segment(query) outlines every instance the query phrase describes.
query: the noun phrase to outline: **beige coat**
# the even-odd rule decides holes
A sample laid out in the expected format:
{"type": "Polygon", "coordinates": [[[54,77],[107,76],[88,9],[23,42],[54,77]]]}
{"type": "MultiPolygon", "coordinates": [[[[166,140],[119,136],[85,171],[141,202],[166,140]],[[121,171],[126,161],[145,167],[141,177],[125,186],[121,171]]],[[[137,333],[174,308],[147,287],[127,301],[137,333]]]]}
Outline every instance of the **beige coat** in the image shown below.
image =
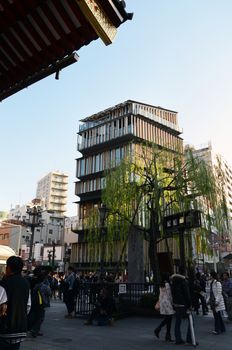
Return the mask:
{"type": "Polygon", "coordinates": [[[169,283],[166,282],[164,287],[160,287],[159,301],[160,307],[160,314],[163,315],[171,315],[175,313],[175,312],[172,305],[173,305],[172,298],[171,289],[169,283]]]}
{"type": "Polygon", "coordinates": [[[212,289],[215,299],[216,305],[215,310],[216,312],[220,311],[225,310],[224,297],[223,299],[222,290],[222,286],[220,282],[216,280],[215,279],[212,283],[212,289]]]}

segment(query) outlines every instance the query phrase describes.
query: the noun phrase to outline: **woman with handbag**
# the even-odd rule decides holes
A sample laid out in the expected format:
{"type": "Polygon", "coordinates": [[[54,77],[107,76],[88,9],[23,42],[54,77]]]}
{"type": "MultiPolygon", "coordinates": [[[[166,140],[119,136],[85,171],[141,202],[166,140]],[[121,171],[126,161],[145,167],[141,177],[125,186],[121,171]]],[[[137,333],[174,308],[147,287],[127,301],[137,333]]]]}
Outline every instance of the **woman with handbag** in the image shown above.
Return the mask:
{"type": "Polygon", "coordinates": [[[161,330],[165,325],[166,327],[166,333],[165,340],[169,342],[171,342],[172,341],[171,336],[171,329],[172,317],[175,312],[172,305],[172,295],[170,286],[169,281],[169,276],[167,275],[162,277],[162,282],[160,286],[160,290],[159,299],[155,306],[156,311],[159,307],[160,314],[164,316],[163,320],[158,327],[154,330],[154,334],[155,334],[157,338],[159,338],[159,334],[161,330]]]}
{"type": "Polygon", "coordinates": [[[226,331],[224,323],[222,317],[222,311],[226,309],[225,308],[224,299],[222,293],[222,286],[218,279],[217,273],[214,271],[212,271],[211,274],[210,293],[210,298],[209,300],[210,306],[213,312],[214,320],[214,331],[211,332],[216,335],[226,332],[224,331],[226,331]]]}

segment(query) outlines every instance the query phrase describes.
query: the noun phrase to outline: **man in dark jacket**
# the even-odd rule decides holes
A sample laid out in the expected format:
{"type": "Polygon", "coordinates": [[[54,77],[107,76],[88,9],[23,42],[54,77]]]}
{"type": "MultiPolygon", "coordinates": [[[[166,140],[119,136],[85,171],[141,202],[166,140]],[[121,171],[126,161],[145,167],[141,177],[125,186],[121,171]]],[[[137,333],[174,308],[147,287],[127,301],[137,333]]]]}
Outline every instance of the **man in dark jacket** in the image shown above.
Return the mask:
{"type": "MultiPolygon", "coordinates": [[[[182,344],[186,342],[182,339],[181,332],[181,322],[182,318],[186,316],[186,311],[191,308],[191,298],[188,283],[181,268],[180,267],[180,272],[179,274],[175,274],[171,276],[171,284],[173,303],[174,309],[176,313],[175,332],[176,345],[177,344],[182,344]]],[[[186,341],[187,343],[191,343],[191,337],[190,328],[188,324],[188,327],[186,341]]]]}
{"type": "Polygon", "coordinates": [[[21,258],[16,256],[12,256],[7,259],[6,274],[1,283],[5,289],[7,294],[7,313],[4,330],[0,335],[0,350],[19,350],[21,341],[24,340],[27,334],[27,304],[29,293],[29,285],[25,278],[22,277],[21,273],[23,266],[23,262],[21,258]]]}
{"type": "Polygon", "coordinates": [[[28,330],[30,330],[33,337],[37,337],[39,335],[43,335],[40,331],[40,329],[45,317],[45,308],[49,306],[50,304],[51,289],[50,288],[45,282],[46,276],[46,274],[42,272],[39,273],[41,274],[37,274],[36,281],[31,294],[31,306],[30,311],[28,315],[28,330]]]}
{"type": "Polygon", "coordinates": [[[70,319],[75,318],[75,282],[76,278],[75,274],[74,269],[73,267],[69,266],[68,270],[68,274],[65,278],[64,281],[63,298],[67,308],[68,314],[64,317],[70,319]]]}

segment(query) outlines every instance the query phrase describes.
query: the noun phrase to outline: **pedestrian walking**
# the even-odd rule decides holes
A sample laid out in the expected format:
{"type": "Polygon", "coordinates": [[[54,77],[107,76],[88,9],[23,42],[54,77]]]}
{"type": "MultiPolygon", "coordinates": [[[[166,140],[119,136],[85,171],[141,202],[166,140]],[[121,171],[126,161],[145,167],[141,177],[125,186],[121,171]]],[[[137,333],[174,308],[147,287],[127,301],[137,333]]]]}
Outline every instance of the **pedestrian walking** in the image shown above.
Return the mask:
{"type": "Polygon", "coordinates": [[[224,323],[222,317],[222,311],[225,310],[225,305],[222,293],[222,286],[218,279],[217,273],[214,271],[211,272],[210,293],[210,306],[213,312],[214,320],[214,330],[211,332],[215,335],[217,335],[225,332],[226,331],[224,323]]]}
{"type": "Polygon", "coordinates": [[[165,325],[166,327],[166,331],[165,340],[169,342],[173,341],[172,340],[171,335],[171,329],[172,319],[173,315],[175,312],[173,308],[173,303],[170,284],[169,283],[169,276],[167,275],[163,275],[162,277],[162,281],[159,290],[159,302],[160,314],[165,317],[158,327],[154,330],[154,334],[159,338],[159,335],[161,330],[165,325]]]}
{"type": "Polygon", "coordinates": [[[45,317],[45,308],[49,306],[50,305],[49,301],[51,293],[51,289],[50,288],[45,282],[46,275],[45,277],[45,275],[42,271],[41,274],[37,276],[37,282],[34,287],[32,291],[31,298],[31,306],[30,311],[28,315],[28,330],[30,330],[31,334],[33,337],[37,337],[39,335],[43,335],[41,331],[40,330],[45,317]]]}
{"type": "Polygon", "coordinates": [[[50,284],[51,292],[51,296],[53,299],[57,299],[56,298],[58,295],[58,279],[56,274],[54,272],[52,275],[52,279],[50,284]]]}
{"type": "Polygon", "coordinates": [[[68,275],[65,277],[63,287],[63,299],[66,305],[68,313],[65,317],[66,318],[70,319],[75,318],[75,285],[76,275],[75,277],[74,269],[70,266],[69,265],[68,271],[68,275]]]}
{"type": "Polygon", "coordinates": [[[195,310],[197,315],[199,314],[199,310],[200,306],[199,300],[200,300],[202,308],[202,313],[203,315],[207,315],[207,308],[205,296],[206,294],[206,283],[204,279],[201,276],[200,272],[197,272],[195,275],[193,286],[194,300],[194,310],[195,310]]]}
{"type": "Polygon", "coordinates": [[[228,272],[224,272],[222,276],[221,285],[222,283],[222,293],[224,300],[225,306],[229,321],[232,321],[232,281],[229,276],[229,274],[228,272]]]}
{"type": "MultiPolygon", "coordinates": [[[[191,307],[191,298],[188,283],[186,279],[184,274],[184,270],[180,266],[179,274],[175,274],[171,276],[171,286],[173,302],[173,306],[175,311],[176,320],[175,321],[175,340],[177,345],[185,343],[182,337],[181,330],[181,325],[182,319],[186,317],[186,313],[191,307]]],[[[186,338],[186,344],[187,343],[192,344],[190,325],[188,320],[188,326],[186,338]]]]}
{"type": "Polygon", "coordinates": [[[5,289],[7,297],[7,313],[5,318],[4,331],[0,333],[0,350],[18,350],[20,347],[20,343],[26,338],[27,332],[27,304],[29,293],[29,285],[27,281],[21,274],[23,266],[23,262],[21,258],[16,256],[12,256],[7,259],[6,265],[6,274],[1,282],[2,287],[5,289]]]}

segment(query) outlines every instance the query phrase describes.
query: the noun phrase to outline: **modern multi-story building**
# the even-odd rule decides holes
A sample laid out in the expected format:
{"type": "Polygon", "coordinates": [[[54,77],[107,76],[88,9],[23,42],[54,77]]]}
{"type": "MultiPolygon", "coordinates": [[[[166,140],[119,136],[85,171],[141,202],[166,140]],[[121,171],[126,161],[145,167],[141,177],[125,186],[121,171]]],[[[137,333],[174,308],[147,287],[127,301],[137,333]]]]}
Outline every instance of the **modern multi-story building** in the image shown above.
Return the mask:
{"type": "Polygon", "coordinates": [[[227,216],[225,224],[228,228],[228,232],[224,233],[219,232],[213,233],[209,243],[213,250],[213,256],[204,256],[204,259],[202,259],[203,254],[200,254],[201,258],[201,261],[209,262],[214,264],[214,268],[216,269],[216,263],[224,256],[225,256],[232,251],[232,170],[227,161],[219,154],[214,151],[210,142],[207,144],[196,147],[187,145],[187,147],[192,147],[194,156],[198,158],[203,159],[206,163],[212,170],[215,175],[216,181],[219,181],[221,188],[221,192],[223,192],[226,206],[227,210],[227,216]]]}
{"type": "MultiPolygon", "coordinates": [[[[72,253],[71,262],[78,264],[79,267],[87,267],[89,262],[88,249],[88,243],[84,241],[85,221],[93,207],[99,208],[101,204],[101,191],[104,186],[104,176],[106,170],[113,166],[117,165],[126,154],[135,152],[140,146],[141,142],[147,141],[168,149],[173,150],[182,149],[183,145],[182,137],[180,137],[181,131],[178,125],[178,113],[172,110],[130,100],[124,102],[81,120],[82,124],[79,128],[78,137],[78,150],[83,155],[77,159],[76,174],[78,181],[76,182],[75,193],[79,198],[79,223],[76,231],[79,235],[78,243],[72,244],[72,253]]],[[[114,259],[117,260],[117,254],[114,259]]]]}
{"type": "Polygon", "coordinates": [[[68,184],[68,175],[65,174],[58,171],[54,171],[56,172],[51,172],[38,181],[36,194],[36,198],[41,199],[44,203],[46,209],[55,212],[59,216],[63,216],[66,211],[67,198],[68,184]]]}
{"type": "Polygon", "coordinates": [[[219,177],[218,181],[222,183],[224,193],[228,212],[228,217],[230,225],[232,224],[232,169],[228,163],[223,157],[223,156],[215,152],[212,148],[211,142],[205,145],[198,147],[193,147],[193,154],[197,157],[203,159],[207,163],[209,167],[211,167],[215,174],[216,178],[219,177]]]}

